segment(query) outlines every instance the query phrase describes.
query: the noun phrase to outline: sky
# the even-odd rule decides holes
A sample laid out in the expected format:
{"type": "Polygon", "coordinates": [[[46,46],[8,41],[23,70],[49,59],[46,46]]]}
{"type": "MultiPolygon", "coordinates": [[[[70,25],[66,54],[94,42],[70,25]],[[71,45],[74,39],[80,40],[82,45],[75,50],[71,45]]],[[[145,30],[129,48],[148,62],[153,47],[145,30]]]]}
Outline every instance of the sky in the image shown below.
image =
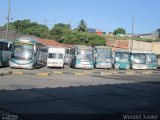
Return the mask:
{"type": "MultiPolygon", "coordinates": [[[[158,28],[160,28],[160,0],[11,0],[11,5],[10,3],[11,11],[10,18],[14,18],[10,20],[12,22],[18,20],[29,19],[34,22],[37,22],[41,24],[46,24],[51,29],[55,24],[60,23],[71,24],[72,28],[76,28],[82,18],[86,23],[88,28],[92,28],[99,29],[106,32],[112,32],[116,29],[120,27],[125,29],[127,33],[132,33],[132,28],[133,16],[134,20],[133,32],[136,34],[141,34],[154,32],[158,28]]],[[[6,17],[8,12],[8,0],[0,0],[0,26],[4,25],[7,21],[6,17]]]]}

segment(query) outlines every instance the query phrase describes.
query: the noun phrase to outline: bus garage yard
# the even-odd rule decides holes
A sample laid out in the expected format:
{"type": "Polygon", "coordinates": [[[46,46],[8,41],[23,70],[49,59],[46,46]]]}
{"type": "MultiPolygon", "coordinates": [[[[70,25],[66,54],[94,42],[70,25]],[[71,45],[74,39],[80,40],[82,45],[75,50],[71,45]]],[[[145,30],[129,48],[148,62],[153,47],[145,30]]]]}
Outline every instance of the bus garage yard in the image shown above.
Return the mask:
{"type": "Polygon", "coordinates": [[[91,70],[75,69],[74,70],[66,65],[64,69],[58,69],[52,68],[48,69],[47,67],[36,69],[31,70],[21,69],[1,68],[1,72],[9,73],[0,77],[0,115],[2,115],[2,118],[9,117],[16,118],[19,120],[67,120],[73,119],[94,120],[100,120],[111,119],[120,120],[127,116],[133,115],[133,116],[137,115],[145,120],[148,120],[146,116],[154,118],[152,120],[158,120],[160,117],[160,87],[159,70],[119,70],[97,69],[91,70]]]}
{"type": "Polygon", "coordinates": [[[70,66],[65,65],[64,69],[56,68],[52,68],[44,67],[31,70],[25,69],[16,69],[8,67],[4,67],[0,69],[0,76],[8,75],[12,74],[14,75],[18,75],[22,74],[29,75],[46,76],[48,76],[56,74],[69,74],[83,76],[83,75],[92,76],[99,75],[103,76],[110,75],[143,75],[147,74],[149,75],[160,74],[160,69],[152,70],[132,70],[134,69],[124,70],[108,69],[91,69],[93,70],[87,69],[75,69],[68,67],[70,66]]]}

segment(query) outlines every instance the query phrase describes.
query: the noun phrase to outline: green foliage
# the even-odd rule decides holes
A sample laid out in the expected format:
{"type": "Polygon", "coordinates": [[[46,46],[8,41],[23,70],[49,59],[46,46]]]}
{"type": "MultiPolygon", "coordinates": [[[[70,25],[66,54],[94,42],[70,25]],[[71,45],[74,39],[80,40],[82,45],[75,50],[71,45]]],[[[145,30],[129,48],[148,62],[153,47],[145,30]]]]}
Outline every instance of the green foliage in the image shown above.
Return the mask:
{"type": "Polygon", "coordinates": [[[121,28],[116,28],[118,29],[114,30],[113,34],[116,35],[121,34],[125,34],[126,33],[125,29],[121,28]]]}
{"type": "Polygon", "coordinates": [[[131,40],[133,40],[145,42],[158,42],[158,40],[156,39],[152,39],[140,38],[131,38],[131,40]]]}
{"type": "Polygon", "coordinates": [[[74,44],[87,45],[93,45],[91,46],[100,45],[105,45],[105,38],[101,36],[95,35],[97,34],[89,33],[87,32],[87,28],[86,24],[84,20],[81,20],[79,25],[76,30],[72,30],[70,25],[68,24],[59,23],[53,26],[53,27],[50,31],[46,25],[39,24],[35,22],[31,22],[31,21],[26,19],[24,20],[18,20],[10,23],[9,26],[12,29],[16,29],[18,34],[24,34],[36,36],[42,38],[50,39],[54,39],[59,42],[62,43],[74,44]]]}
{"type": "Polygon", "coordinates": [[[30,20],[26,19],[22,20],[18,20],[10,23],[9,26],[10,29],[16,29],[17,33],[22,34],[32,35],[43,38],[52,38],[52,36],[50,34],[48,27],[45,25],[39,24],[35,22],[31,22],[30,20]]]}
{"type": "Polygon", "coordinates": [[[51,35],[49,34],[49,30],[47,26],[43,25],[35,25],[37,26],[32,26],[28,28],[23,31],[23,34],[34,35],[41,38],[51,38],[51,35]]]}
{"type": "Polygon", "coordinates": [[[95,46],[98,45],[105,45],[105,38],[101,36],[99,36],[95,34],[84,32],[73,32],[70,34],[65,36],[64,39],[64,43],[70,44],[74,44],[87,45],[95,46]]]}
{"type": "Polygon", "coordinates": [[[86,22],[82,19],[79,24],[77,30],[79,32],[87,32],[88,31],[87,27],[86,22]]]}
{"type": "Polygon", "coordinates": [[[52,36],[54,36],[55,39],[59,42],[63,42],[63,38],[66,34],[67,35],[71,33],[71,26],[68,24],[58,23],[60,24],[57,24],[52,28],[50,32],[52,36]]]}

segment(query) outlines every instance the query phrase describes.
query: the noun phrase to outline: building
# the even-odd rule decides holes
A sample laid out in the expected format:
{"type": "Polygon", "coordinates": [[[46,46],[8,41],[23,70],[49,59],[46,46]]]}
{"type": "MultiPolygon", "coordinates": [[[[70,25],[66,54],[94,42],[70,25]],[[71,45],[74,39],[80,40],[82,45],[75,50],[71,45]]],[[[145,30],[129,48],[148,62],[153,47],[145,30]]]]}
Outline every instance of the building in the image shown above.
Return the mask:
{"type": "MultiPolygon", "coordinates": [[[[17,36],[16,30],[13,30],[9,29],[8,36],[8,41],[12,41],[16,40],[18,35],[17,36]]],[[[6,29],[2,27],[0,27],[0,39],[6,39],[6,29]]]]}
{"type": "Polygon", "coordinates": [[[100,30],[96,29],[88,28],[88,32],[97,34],[98,35],[102,36],[104,32],[100,30]]]}
{"type": "Polygon", "coordinates": [[[50,47],[58,47],[71,48],[75,45],[72,44],[66,44],[60,43],[54,40],[50,40],[46,39],[38,38],[38,41],[50,47]]]}
{"type": "Polygon", "coordinates": [[[138,38],[151,39],[157,39],[158,35],[159,34],[154,34],[150,33],[148,34],[141,34],[137,35],[138,38]]]}

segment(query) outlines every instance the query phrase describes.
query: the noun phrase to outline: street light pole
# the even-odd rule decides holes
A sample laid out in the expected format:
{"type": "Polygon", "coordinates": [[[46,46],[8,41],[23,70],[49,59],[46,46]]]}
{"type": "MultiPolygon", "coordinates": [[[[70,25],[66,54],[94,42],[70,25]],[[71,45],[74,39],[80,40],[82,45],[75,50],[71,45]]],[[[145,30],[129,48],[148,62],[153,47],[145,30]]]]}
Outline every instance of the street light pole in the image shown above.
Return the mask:
{"type": "Polygon", "coordinates": [[[10,0],[8,0],[8,13],[7,22],[6,35],[6,41],[8,41],[8,37],[9,27],[10,13],[10,0]]]}
{"type": "Polygon", "coordinates": [[[133,38],[134,26],[134,17],[132,17],[132,36],[133,38]]]}

